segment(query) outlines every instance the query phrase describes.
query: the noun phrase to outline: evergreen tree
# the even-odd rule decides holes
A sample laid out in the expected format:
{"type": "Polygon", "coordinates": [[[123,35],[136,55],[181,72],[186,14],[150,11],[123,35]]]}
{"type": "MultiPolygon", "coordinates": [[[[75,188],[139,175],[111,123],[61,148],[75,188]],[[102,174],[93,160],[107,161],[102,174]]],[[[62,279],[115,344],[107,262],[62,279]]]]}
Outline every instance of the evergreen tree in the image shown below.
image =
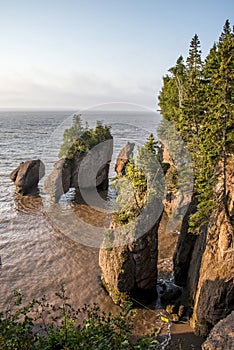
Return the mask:
{"type": "Polygon", "coordinates": [[[179,120],[180,114],[180,108],[182,105],[184,93],[184,88],[186,77],[186,68],[183,62],[183,57],[180,55],[176,62],[175,66],[169,69],[170,75],[166,75],[163,79],[163,86],[159,96],[159,105],[161,110],[161,114],[166,118],[171,121],[175,123],[179,120]]]}
{"type": "Polygon", "coordinates": [[[182,116],[180,120],[180,128],[182,133],[182,137],[191,144],[192,147],[198,143],[196,139],[199,135],[199,128],[201,124],[201,120],[203,113],[202,98],[203,94],[202,73],[202,63],[200,46],[200,42],[196,33],[191,41],[190,45],[189,54],[186,61],[186,72],[185,91],[183,103],[182,108],[182,116]]]}
{"type": "Polygon", "coordinates": [[[226,174],[227,158],[229,154],[234,152],[234,92],[234,34],[229,22],[230,21],[226,21],[221,35],[218,42],[214,44],[203,65],[201,57],[200,42],[197,35],[194,36],[191,42],[185,70],[181,59],[177,60],[177,65],[168,71],[172,74],[166,76],[163,81],[164,84],[159,96],[159,104],[163,117],[170,121],[174,122],[175,126],[185,142],[188,149],[191,153],[194,168],[195,180],[195,190],[198,200],[198,209],[195,215],[191,218],[190,224],[193,231],[208,222],[211,212],[217,204],[217,200],[213,191],[215,183],[220,175],[219,170],[222,163],[223,185],[223,192],[222,199],[227,210],[226,199],[226,174]],[[181,80],[176,79],[178,74],[181,80]]]}
{"type": "Polygon", "coordinates": [[[223,30],[218,43],[210,52],[207,58],[204,69],[205,75],[209,77],[209,82],[206,93],[209,104],[207,111],[208,115],[206,122],[206,128],[210,126],[210,131],[212,132],[213,146],[214,144],[213,154],[222,161],[223,183],[223,194],[222,198],[226,208],[226,171],[227,153],[233,151],[234,127],[234,47],[234,34],[231,28],[228,19],[225,23],[223,30]]]}
{"type": "Polygon", "coordinates": [[[163,86],[161,92],[160,90],[159,100],[160,112],[166,119],[170,121],[174,121],[178,119],[179,109],[179,99],[178,90],[175,79],[174,80],[173,76],[166,75],[163,79],[163,86]]]}
{"type": "Polygon", "coordinates": [[[169,73],[170,72],[173,74],[174,80],[176,84],[178,93],[178,98],[179,106],[181,109],[183,100],[184,92],[184,85],[186,77],[186,68],[183,61],[183,57],[181,56],[179,56],[178,60],[177,58],[176,66],[169,69],[169,73]]]}
{"type": "Polygon", "coordinates": [[[88,124],[84,127],[81,119],[81,115],[74,115],[73,120],[73,125],[69,128],[64,131],[63,139],[63,143],[61,147],[60,151],[58,155],[60,158],[63,157],[67,159],[71,159],[75,156],[78,156],[87,152],[95,146],[103,141],[111,139],[112,137],[109,126],[103,125],[101,121],[97,121],[95,129],[89,128],[88,124]]]}
{"type": "Polygon", "coordinates": [[[157,152],[156,150],[160,149],[159,148],[158,142],[154,140],[154,135],[151,133],[147,139],[146,144],[145,142],[144,148],[150,152],[155,155],[157,152]]]}

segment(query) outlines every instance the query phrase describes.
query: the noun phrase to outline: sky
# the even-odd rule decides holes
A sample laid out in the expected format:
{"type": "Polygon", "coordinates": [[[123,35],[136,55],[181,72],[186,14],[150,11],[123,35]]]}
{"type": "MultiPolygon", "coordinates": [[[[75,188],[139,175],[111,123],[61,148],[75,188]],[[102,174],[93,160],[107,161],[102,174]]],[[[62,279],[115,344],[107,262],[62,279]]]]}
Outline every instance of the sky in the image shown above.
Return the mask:
{"type": "Polygon", "coordinates": [[[214,42],[218,39],[227,18],[234,25],[234,0],[186,0],[49,0],[0,0],[0,109],[73,109],[85,108],[106,103],[121,102],[137,104],[150,108],[157,109],[157,97],[162,85],[162,78],[173,65],[181,53],[186,59],[191,38],[197,33],[200,39],[203,56],[207,55],[214,42]]]}

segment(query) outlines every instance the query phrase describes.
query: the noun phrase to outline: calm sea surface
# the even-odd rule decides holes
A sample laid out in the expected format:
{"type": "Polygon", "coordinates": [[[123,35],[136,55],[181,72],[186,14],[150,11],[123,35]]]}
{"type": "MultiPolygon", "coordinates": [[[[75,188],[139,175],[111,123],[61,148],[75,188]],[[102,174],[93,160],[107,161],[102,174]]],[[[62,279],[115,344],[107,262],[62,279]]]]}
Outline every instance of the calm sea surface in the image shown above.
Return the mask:
{"type": "MultiPolygon", "coordinates": [[[[0,112],[0,254],[1,258],[0,275],[0,307],[4,309],[9,302],[13,290],[20,289],[24,294],[26,299],[39,298],[44,294],[53,302],[54,294],[64,284],[71,302],[76,308],[86,304],[98,303],[103,310],[114,311],[118,309],[100,286],[100,271],[98,263],[98,249],[85,246],[71,240],[58,229],[53,226],[44,208],[42,184],[40,186],[41,196],[37,198],[25,197],[15,194],[15,188],[13,182],[9,179],[9,175],[22,161],[40,158],[45,162],[48,174],[57,158],[57,152],[60,146],[63,130],[71,125],[72,117],[72,112],[12,112],[0,112]]],[[[150,132],[154,132],[161,118],[156,113],[140,111],[134,112],[83,112],[82,117],[92,126],[100,119],[111,126],[114,139],[114,152],[111,166],[110,177],[114,176],[114,163],[119,150],[129,141],[139,145],[144,143],[150,132]]],[[[141,329],[143,323],[147,329],[158,322],[159,317],[156,312],[144,310],[138,310],[136,321],[141,329]]],[[[82,213],[83,208],[78,205],[75,211],[87,216],[94,222],[102,219],[92,212],[82,213]]],[[[67,205],[76,206],[68,196],[67,205]]]]}

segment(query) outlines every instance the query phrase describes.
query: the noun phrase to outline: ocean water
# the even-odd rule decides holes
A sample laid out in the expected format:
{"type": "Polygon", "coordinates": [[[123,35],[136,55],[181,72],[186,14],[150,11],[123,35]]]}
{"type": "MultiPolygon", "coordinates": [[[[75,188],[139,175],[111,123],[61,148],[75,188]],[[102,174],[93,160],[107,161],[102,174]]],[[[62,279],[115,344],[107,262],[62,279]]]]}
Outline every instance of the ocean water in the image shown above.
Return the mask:
{"type": "MultiPolygon", "coordinates": [[[[89,304],[98,303],[103,310],[114,311],[118,309],[100,285],[100,269],[98,263],[98,249],[75,242],[61,232],[58,227],[55,227],[48,216],[44,206],[44,198],[42,184],[40,184],[41,195],[37,197],[23,197],[15,193],[15,188],[8,175],[17,167],[20,162],[31,159],[42,159],[45,163],[48,174],[57,158],[57,153],[61,143],[64,128],[71,126],[73,112],[41,111],[12,112],[0,112],[0,254],[1,258],[0,275],[0,308],[6,308],[10,301],[13,290],[20,289],[28,301],[34,298],[39,298],[45,294],[53,303],[54,293],[64,284],[71,304],[75,307],[81,307],[84,303],[89,304]]],[[[93,127],[98,119],[111,126],[114,139],[114,152],[110,170],[110,177],[115,177],[114,164],[120,149],[128,142],[135,142],[136,148],[144,143],[150,132],[154,133],[161,117],[156,113],[142,110],[138,111],[104,111],[84,111],[81,117],[93,127]]],[[[160,316],[158,312],[139,308],[136,319],[140,331],[143,324],[146,330],[156,326],[160,321],[160,316]]],[[[72,193],[66,199],[66,205],[75,208],[75,212],[86,217],[95,225],[102,224],[105,215],[98,215],[93,211],[72,202],[72,193]]]]}

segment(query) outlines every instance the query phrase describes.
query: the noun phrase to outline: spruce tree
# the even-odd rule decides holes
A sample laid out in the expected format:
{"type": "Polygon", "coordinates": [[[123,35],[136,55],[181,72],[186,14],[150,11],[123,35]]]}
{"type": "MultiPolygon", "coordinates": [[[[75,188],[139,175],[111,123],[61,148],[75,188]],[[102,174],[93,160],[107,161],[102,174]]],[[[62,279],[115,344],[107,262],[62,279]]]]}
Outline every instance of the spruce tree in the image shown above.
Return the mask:
{"type": "Polygon", "coordinates": [[[203,108],[202,103],[203,88],[202,79],[202,63],[200,46],[200,42],[196,33],[191,41],[190,45],[189,54],[186,61],[186,70],[185,91],[183,103],[182,108],[182,117],[180,121],[181,126],[180,126],[182,133],[182,137],[190,143],[192,147],[198,143],[196,139],[199,135],[199,127],[201,123],[201,119],[203,114],[202,109],[203,108]]]}
{"type": "Polygon", "coordinates": [[[226,196],[226,175],[227,159],[230,153],[234,152],[234,41],[234,34],[229,22],[230,21],[226,21],[222,32],[218,42],[214,44],[203,65],[201,57],[200,42],[197,35],[194,36],[191,42],[185,70],[183,64],[182,59],[177,60],[177,65],[169,70],[170,74],[164,78],[164,84],[159,97],[159,105],[161,109],[162,116],[168,120],[173,121],[176,127],[186,144],[188,150],[190,151],[193,162],[195,178],[195,193],[198,199],[198,209],[190,221],[191,231],[199,231],[200,227],[208,222],[211,213],[218,202],[215,196],[214,187],[217,180],[220,179],[220,165],[222,165],[223,184],[222,199],[227,210],[226,196]],[[181,80],[176,79],[178,74],[181,80]]]}
{"type": "Polygon", "coordinates": [[[206,127],[210,126],[212,133],[213,144],[215,145],[215,149],[213,151],[222,163],[223,183],[223,194],[222,199],[226,208],[226,166],[228,153],[233,151],[234,127],[234,47],[234,34],[231,28],[228,19],[225,24],[217,45],[211,50],[206,62],[204,69],[205,73],[209,78],[209,84],[207,90],[207,100],[209,100],[208,115],[206,127]]]}

